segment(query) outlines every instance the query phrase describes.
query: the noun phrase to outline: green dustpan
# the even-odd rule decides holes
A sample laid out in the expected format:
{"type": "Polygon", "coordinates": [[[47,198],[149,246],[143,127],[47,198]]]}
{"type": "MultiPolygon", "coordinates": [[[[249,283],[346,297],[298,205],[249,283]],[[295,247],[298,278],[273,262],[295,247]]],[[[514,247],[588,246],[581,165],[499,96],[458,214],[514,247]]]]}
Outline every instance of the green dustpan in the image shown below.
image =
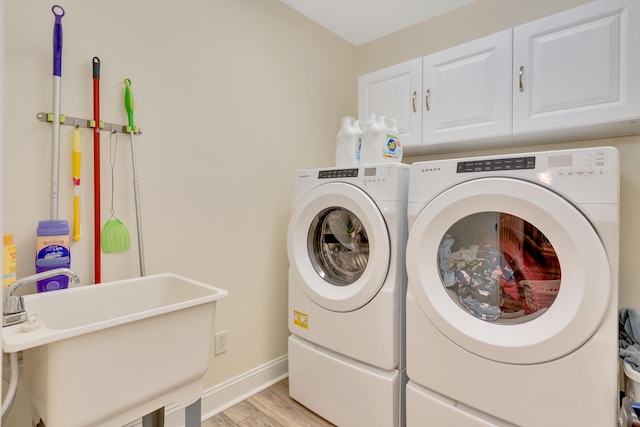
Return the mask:
{"type": "Polygon", "coordinates": [[[126,251],[130,248],[130,239],[128,230],[124,224],[118,219],[112,216],[105,224],[101,231],[101,248],[104,253],[114,253],[126,251]]]}

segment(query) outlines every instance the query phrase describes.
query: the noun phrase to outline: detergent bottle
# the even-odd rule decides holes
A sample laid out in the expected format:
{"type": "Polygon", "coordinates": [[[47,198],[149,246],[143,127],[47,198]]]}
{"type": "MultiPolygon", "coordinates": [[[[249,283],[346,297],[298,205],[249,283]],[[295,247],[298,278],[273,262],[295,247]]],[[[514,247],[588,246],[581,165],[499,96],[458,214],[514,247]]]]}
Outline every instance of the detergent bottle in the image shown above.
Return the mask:
{"type": "Polygon", "coordinates": [[[402,147],[398,137],[399,132],[396,119],[382,116],[380,118],[382,131],[384,132],[384,140],[382,148],[382,155],[386,161],[393,162],[401,162],[403,155],[402,147]]]}
{"type": "Polygon", "coordinates": [[[360,122],[353,117],[347,117],[342,117],[342,124],[341,129],[337,135],[337,142],[335,160],[337,167],[348,166],[357,166],[360,162],[360,152],[361,136],[362,132],[360,126],[360,122]]]}
{"type": "MultiPolygon", "coordinates": [[[[58,268],[70,268],[71,258],[69,242],[69,226],[67,221],[59,220],[39,221],[37,232],[36,274],[42,272],[58,268]]],[[[60,275],[48,279],[44,279],[37,282],[37,292],[43,292],[67,288],[69,279],[66,275],[60,275]]]]}
{"type": "Polygon", "coordinates": [[[371,114],[364,125],[362,131],[362,138],[360,154],[360,165],[369,165],[379,163],[381,163],[381,156],[377,147],[376,141],[380,132],[380,127],[375,115],[376,114],[371,114]]]}
{"type": "Polygon", "coordinates": [[[398,136],[398,131],[396,121],[381,115],[377,120],[375,114],[369,116],[362,132],[361,164],[396,163],[402,161],[402,150],[398,136]]]}
{"type": "Polygon", "coordinates": [[[5,234],[3,237],[3,288],[6,289],[10,287],[17,279],[17,253],[16,246],[14,243],[14,238],[12,234],[5,234]]]}

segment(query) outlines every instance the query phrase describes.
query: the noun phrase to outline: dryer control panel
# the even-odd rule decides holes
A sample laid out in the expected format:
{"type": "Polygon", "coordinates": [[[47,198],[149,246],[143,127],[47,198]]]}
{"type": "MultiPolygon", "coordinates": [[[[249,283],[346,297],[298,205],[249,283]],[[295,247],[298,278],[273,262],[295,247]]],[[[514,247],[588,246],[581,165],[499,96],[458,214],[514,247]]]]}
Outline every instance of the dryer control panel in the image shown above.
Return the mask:
{"type": "MultiPolygon", "coordinates": [[[[361,169],[355,168],[350,168],[346,169],[340,169],[318,170],[318,179],[352,178],[358,178],[361,169]]],[[[362,167],[362,177],[391,176],[391,169],[383,167],[362,167]]]]}
{"type": "Polygon", "coordinates": [[[342,169],[320,170],[318,173],[318,179],[344,178],[347,177],[358,177],[359,168],[351,168],[349,169],[342,169]]]}
{"type": "Polygon", "coordinates": [[[405,200],[408,184],[410,165],[401,163],[389,163],[376,165],[356,166],[341,168],[304,169],[295,171],[292,200],[300,200],[307,193],[322,185],[338,183],[354,185],[364,191],[373,199],[377,201],[390,201],[405,200]]]}

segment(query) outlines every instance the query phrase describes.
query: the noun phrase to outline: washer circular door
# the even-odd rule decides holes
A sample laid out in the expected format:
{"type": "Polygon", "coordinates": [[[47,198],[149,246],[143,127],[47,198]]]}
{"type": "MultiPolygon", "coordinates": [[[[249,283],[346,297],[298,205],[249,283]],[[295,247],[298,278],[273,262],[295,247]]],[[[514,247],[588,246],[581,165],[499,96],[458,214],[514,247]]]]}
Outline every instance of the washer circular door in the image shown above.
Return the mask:
{"type": "Polygon", "coordinates": [[[372,199],[358,187],[344,183],[327,183],[314,188],[299,201],[292,212],[288,233],[288,255],[292,273],[307,296],[317,304],[328,310],[342,312],[357,310],[366,304],[378,293],[386,278],[390,261],[390,241],[385,221],[372,199]]]}
{"type": "Polygon", "coordinates": [[[444,191],[427,204],[417,216],[409,234],[406,260],[409,286],[425,316],[446,337],[461,347],[479,356],[495,361],[513,364],[543,363],[566,355],[586,342],[595,332],[602,320],[611,297],[611,279],[609,263],[604,247],[592,225],[576,207],[559,195],[540,185],[528,181],[505,178],[482,178],[462,183],[444,191]],[[544,276],[546,268],[538,269],[539,277],[519,277],[520,281],[509,275],[515,270],[523,269],[523,253],[535,261],[540,253],[554,261],[552,276],[544,276]],[[502,304],[518,300],[524,305],[522,312],[507,313],[502,304]],[[534,288],[544,298],[532,299],[534,288]],[[491,302],[492,285],[497,293],[491,302]],[[517,240],[511,234],[521,236],[517,240]],[[546,249],[540,249],[542,241],[546,249]]]}

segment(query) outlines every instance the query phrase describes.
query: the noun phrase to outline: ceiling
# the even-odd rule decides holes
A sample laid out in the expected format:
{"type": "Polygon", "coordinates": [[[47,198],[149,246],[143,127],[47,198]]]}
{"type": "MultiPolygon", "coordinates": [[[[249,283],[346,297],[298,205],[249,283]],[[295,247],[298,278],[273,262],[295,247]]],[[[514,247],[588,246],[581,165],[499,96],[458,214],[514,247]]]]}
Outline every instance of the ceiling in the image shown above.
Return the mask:
{"type": "Polygon", "coordinates": [[[426,20],[469,3],[475,0],[280,0],[284,3],[354,45],[358,46],[376,39],[426,20]]]}

